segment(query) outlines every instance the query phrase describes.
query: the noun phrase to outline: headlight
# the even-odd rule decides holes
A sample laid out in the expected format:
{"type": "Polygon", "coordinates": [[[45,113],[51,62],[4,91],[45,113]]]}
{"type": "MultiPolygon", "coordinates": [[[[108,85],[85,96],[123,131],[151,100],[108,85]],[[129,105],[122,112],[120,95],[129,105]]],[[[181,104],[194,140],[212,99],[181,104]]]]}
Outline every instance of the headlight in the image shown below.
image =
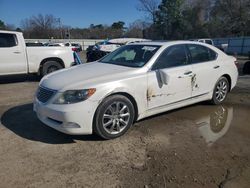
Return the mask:
{"type": "Polygon", "coordinates": [[[59,97],[55,100],[54,104],[72,104],[76,103],[81,102],[87,99],[94,94],[96,90],[95,88],[90,88],[92,89],[75,90],[71,90],[65,91],[66,92],[60,94],[59,97]]]}

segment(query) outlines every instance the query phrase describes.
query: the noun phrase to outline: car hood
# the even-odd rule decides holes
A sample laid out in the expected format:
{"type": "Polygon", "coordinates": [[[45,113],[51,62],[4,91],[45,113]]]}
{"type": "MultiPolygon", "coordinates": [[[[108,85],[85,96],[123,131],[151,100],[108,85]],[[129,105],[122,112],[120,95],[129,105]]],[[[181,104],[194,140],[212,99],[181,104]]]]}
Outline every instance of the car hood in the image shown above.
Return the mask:
{"type": "Polygon", "coordinates": [[[95,62],[92,63],[84,64],[73,67],[68,69],[64,69],[48,75],[43,78],[40,83],[40,86],[59,91],[63,91],[71,89],[88,89],[82,87],[86,87],[91,86],[98,84],[109,81],[114,81],[118,79],[129,75],[134,73],[135,71],[139,69],[133,68],[103,63],[95,62]]]}

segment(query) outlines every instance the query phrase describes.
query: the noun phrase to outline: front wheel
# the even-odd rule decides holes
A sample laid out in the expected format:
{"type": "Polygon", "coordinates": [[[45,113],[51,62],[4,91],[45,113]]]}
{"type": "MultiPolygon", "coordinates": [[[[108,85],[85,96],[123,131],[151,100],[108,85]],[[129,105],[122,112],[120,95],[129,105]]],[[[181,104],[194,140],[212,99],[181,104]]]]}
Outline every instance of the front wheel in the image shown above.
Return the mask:
{"type": "Polygon", "coordinates": [[[215,86],[213,94],[213,99],[212,97],[211,103],[217,105],[222,103],[226,98],[229,91],[230,90],[229,85],[227,78],[223,77],[221,77],[217,82],[215,86]]]}
{"type": "Polygon", "coordinates": [[[126,97],[121,95],[114,95],[105,99],[99,106],[96,112],[94,120],[94,129],[95,133],[96,133],[104,139],[113,139],[121,136],[126,133],[133,123],[134,119],[135,113],[134,107],[130,100],[126,97]]]}

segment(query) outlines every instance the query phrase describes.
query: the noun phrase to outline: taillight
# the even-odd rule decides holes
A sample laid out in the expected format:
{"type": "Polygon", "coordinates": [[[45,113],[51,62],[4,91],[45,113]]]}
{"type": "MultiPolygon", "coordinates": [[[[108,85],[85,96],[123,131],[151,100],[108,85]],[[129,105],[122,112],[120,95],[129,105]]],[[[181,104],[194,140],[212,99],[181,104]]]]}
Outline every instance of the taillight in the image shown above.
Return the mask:
{"type": "Polygon", "coordinates": [[[237,68],[239,68],[239,64],[237,60],[235,60],[234,63],[237,68]]]}
{"type": "Polygon", "coordinates": [[[76,52],[77,50],[77,48],[72,48],[72,51],[76,52]]]}

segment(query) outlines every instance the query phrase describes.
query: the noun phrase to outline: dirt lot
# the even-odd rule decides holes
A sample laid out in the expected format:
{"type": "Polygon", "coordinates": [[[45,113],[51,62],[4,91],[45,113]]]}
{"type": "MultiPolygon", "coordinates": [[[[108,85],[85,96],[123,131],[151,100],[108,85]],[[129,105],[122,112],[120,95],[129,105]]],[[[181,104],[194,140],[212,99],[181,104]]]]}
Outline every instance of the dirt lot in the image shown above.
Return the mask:
{"type": "Polygon", "coordinates": [[[229,96],[224,105],[220,106],[213,106],[203,103],[173,111],[138,122],[126,135],[116,140],[104,141],[95,136],[69,136],[58,132],[40,123],[32,110],[32,99],[38,83],[35,78],[25,82],[25,78],[7,81],[0,85],[0,187],[105,187],[184,187],[197,188],[201,187],[238,188],[250,187],[250,81],[250,76],[245,76],[240,78],[237,86],[229,96]]]}

